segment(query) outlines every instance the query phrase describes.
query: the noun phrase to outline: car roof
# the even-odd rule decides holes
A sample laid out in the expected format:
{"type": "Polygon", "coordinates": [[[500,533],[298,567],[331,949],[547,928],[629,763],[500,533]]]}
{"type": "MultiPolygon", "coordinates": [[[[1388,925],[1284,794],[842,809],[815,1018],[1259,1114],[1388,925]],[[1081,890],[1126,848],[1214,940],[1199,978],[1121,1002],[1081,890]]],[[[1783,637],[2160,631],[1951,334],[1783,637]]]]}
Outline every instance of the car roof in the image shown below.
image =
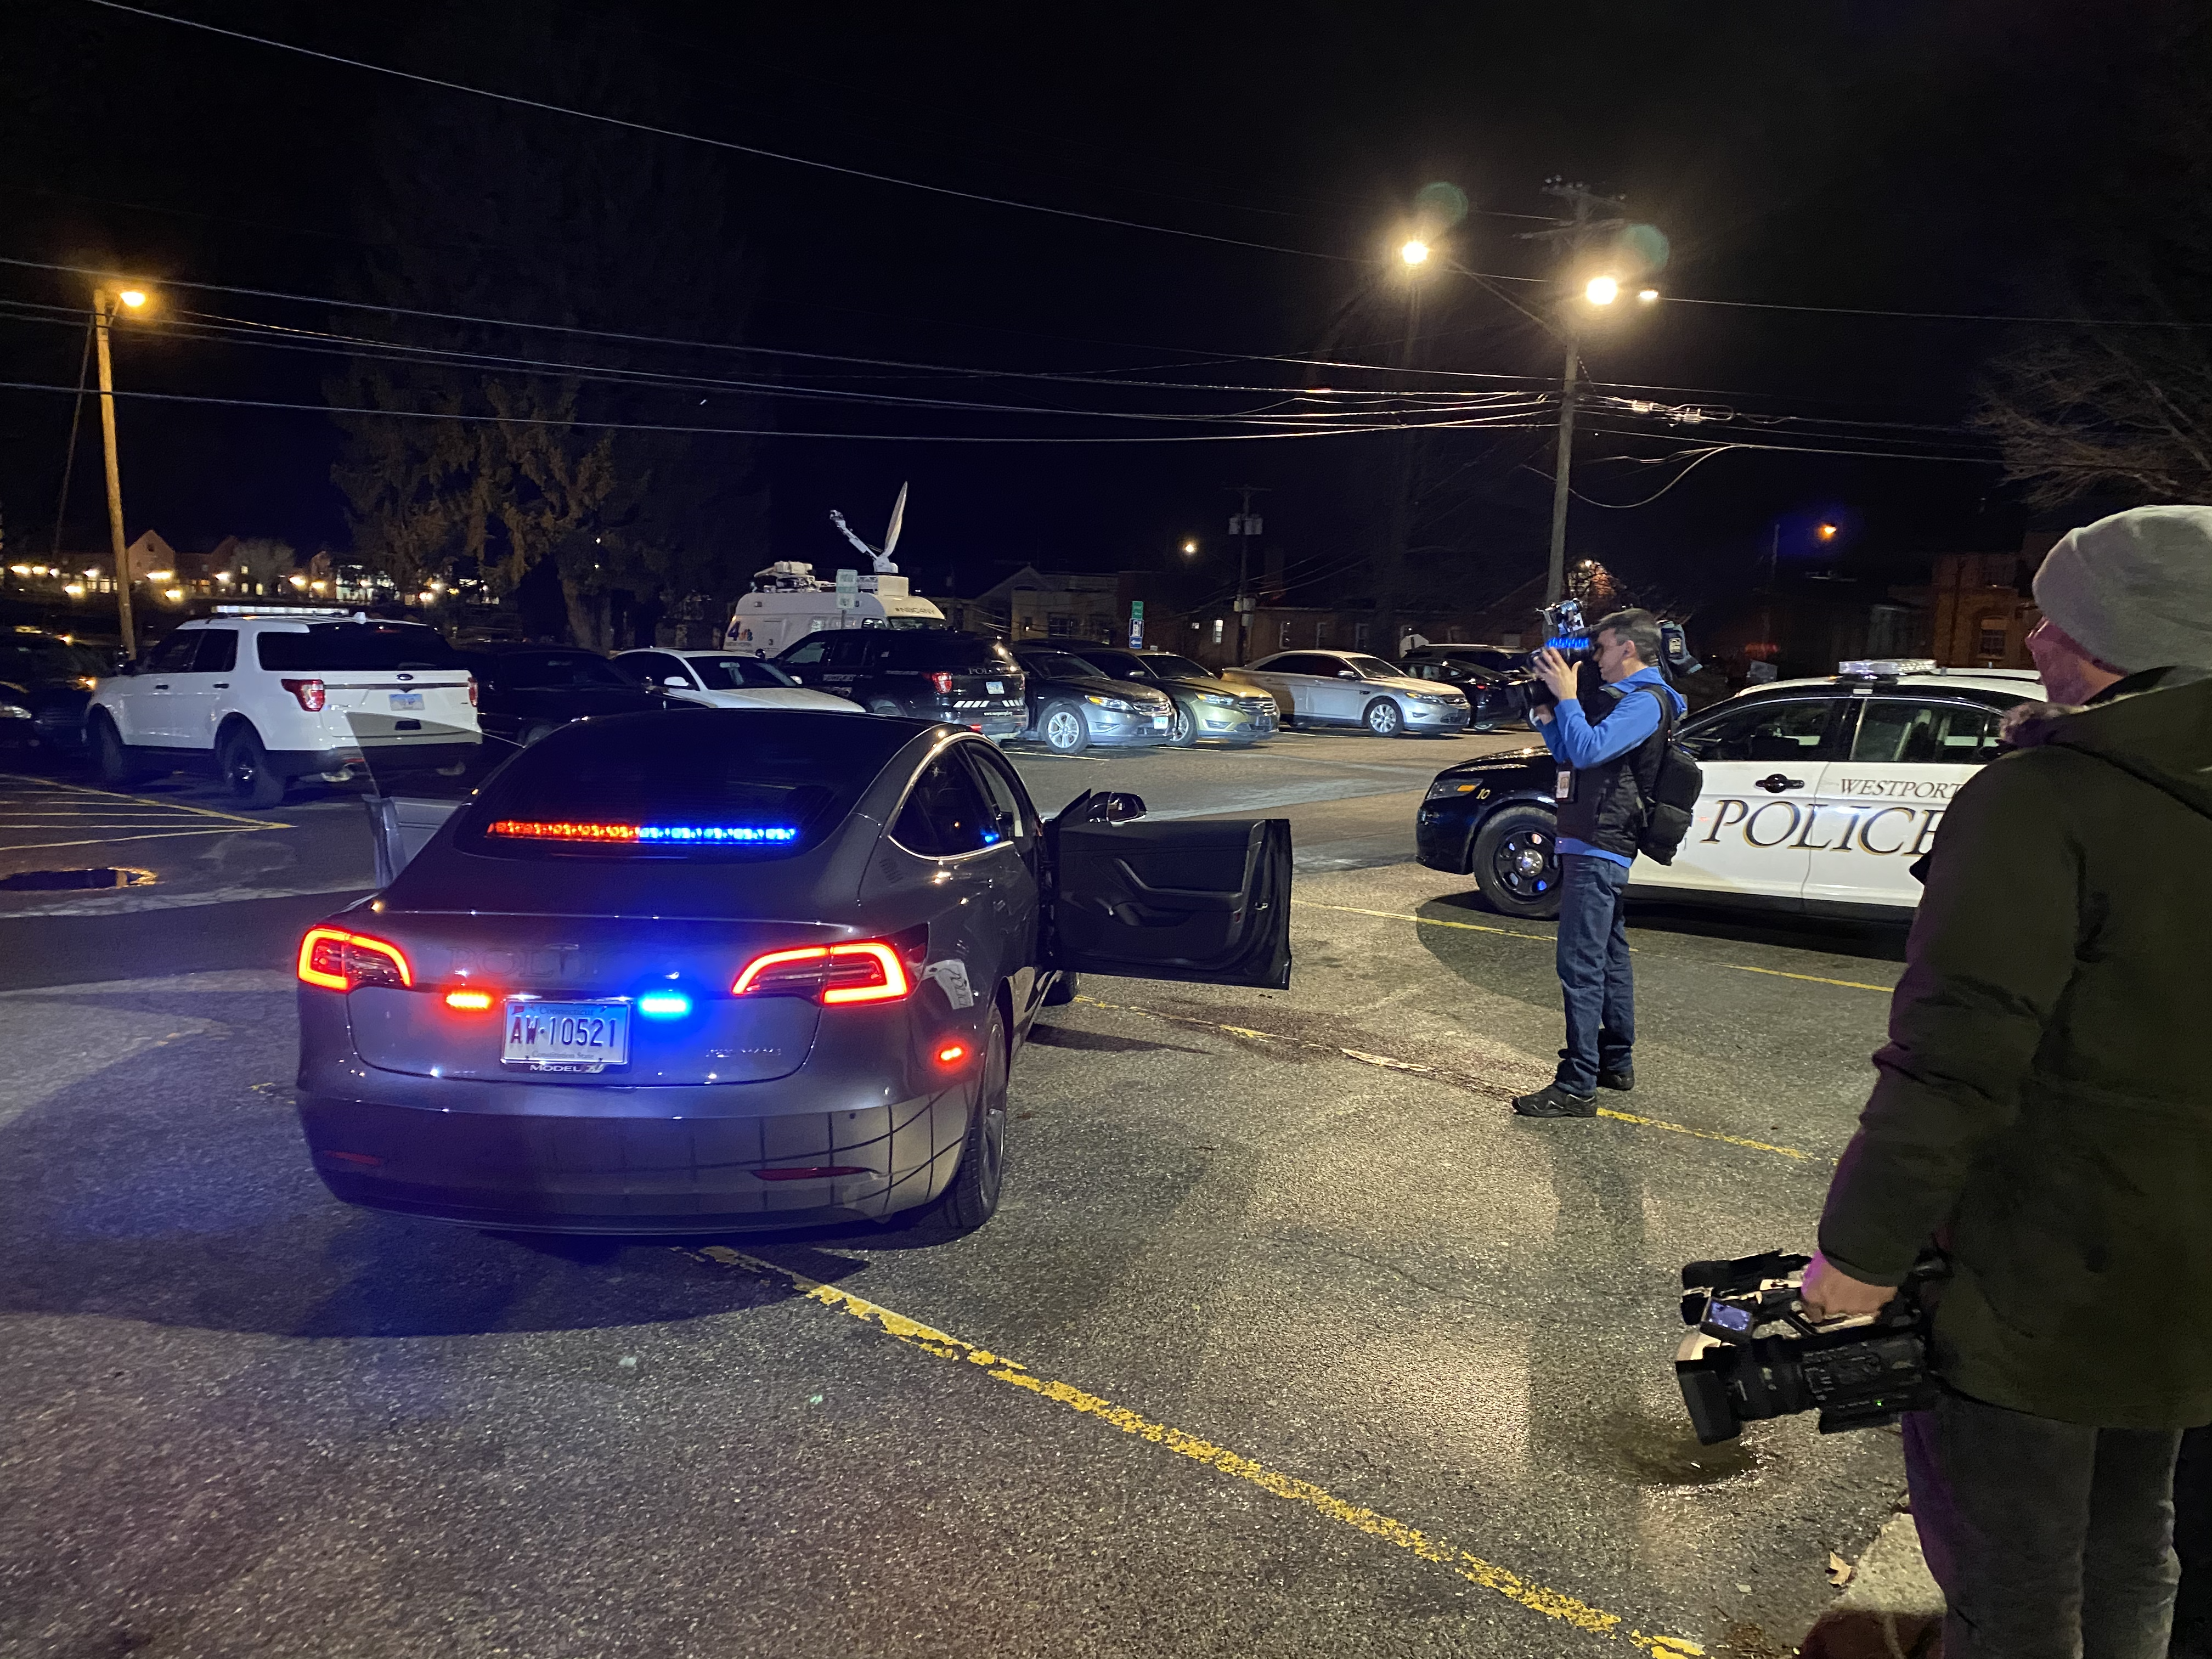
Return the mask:
{"type": "Polygon", "coordinates": [[[2024,702],[2042,696],[2041,679],[2034,671],[2012,670],[1917,668],[1898,672],[1840,672],[1832,676],[1784,680],[1747,690],[1745,694],[1818,690],[1828,691],[1872,689],[1878,690],[1967,691],[2010,696],[2024,702]]]}

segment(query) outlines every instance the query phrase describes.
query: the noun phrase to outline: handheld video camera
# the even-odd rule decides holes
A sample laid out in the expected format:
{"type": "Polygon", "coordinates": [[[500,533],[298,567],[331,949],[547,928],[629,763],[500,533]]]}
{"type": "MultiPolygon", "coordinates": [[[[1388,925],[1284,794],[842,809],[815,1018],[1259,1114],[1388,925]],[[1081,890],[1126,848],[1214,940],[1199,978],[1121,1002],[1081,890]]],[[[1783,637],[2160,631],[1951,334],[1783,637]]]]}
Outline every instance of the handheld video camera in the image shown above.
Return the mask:
{"type": "Polygon", "coordinates": [[[1819,1430],[1824,1434],[1887,1424],[1905,1411],[1926,1409],[1936,1403],[1937,1386],[1927,1369],[1926,1316],[1921,1291],[1942,1272],[1939,1257],[1923,1257],[1885,1308],[1871,1316],[1812,1323],[1799,1301],[1807,1255],[1771,1252],[1737,1260],[1692,1261],[1682,1269],[1681,1318],[1693,1328],[1678,1347],[1674,1371],[1698,1441],[1708,1445],[1736,1437],[1743,1423],[1810,1410],[1820,1412],[1819,1430]]]}
{"type": "MultiPolygon", "coordinates": [[[[1542,650],[1555,650],[1571,665],[1594,662],[1597,651],[1580,600],[1567,597],[1540,609],[1545,635],[1543,645],[1528,654],[1532,672],[1542,650]]],[[[1658,623],[1661,638],[1661,663],[1669,678],[1697,673],[1703,665],[1691,653],[1681,623],[1662,620],[1658,623]]],[[[1548,706],[1554,699],[1547,686],[1539,678],[1530,687],[1534,702],[1548,706]]],[[[1580,678],[1585,695],[1594,690],[1594,669],[1580,678]]]]}

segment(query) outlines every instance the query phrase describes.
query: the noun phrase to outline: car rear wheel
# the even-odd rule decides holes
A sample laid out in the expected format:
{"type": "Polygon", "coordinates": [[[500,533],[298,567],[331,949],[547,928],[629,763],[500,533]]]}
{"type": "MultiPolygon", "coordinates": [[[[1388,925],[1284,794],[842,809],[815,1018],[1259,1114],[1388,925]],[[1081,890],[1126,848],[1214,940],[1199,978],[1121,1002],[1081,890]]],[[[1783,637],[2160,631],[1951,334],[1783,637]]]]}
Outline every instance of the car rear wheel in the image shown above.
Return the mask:
{"type": "Polygon", "coordinates": [[[1521,805],[1503,808],[1490,817],[1475,835],[1472,852],[1472,870],[1484,898],[1501,914],[1526,920],[1555,919],[1560,908],[1560,880],[1555,815],[1534,805],[1521,805]]]}
{"type": "Polygon", "coordinates": [[[885,698],[878,698],[872,701],[869,706],[870,713],[879,717],[896,718],[903,718],[903,711],[893,702],[885,698]]]}
{"type": "Polygon", "coordinates": [[[1382,697],[1371,702],[1364,710],[1364,723],[1372,733],[1380,737],[1397,737],[1405,734],[1405,723],[1403,714],[1397,703],[1390,698],[1382,697]]]}
{"type": "Polygon", "coordinates": [[[252,726],[240,725],[223,735],[216,756],[219,770],[230,792],[245,805],[258,808],[274,807],[283,802],[288,781],[273,769],[265,748],[252,726]]]}
{"type": "Polygon", "coordinates": [[[1056,975],[1053,984],[1042,999],[1043,1006],[1069,1006],[1077,1000],[1080,976],[1073,971],[1062,970],[1056,975]]]}
{"type": "Polygon", "coordinates": [[[974,1105],[953,1181],[939,1197],[912,1213],[911,1228],[933,1241],[957,1239],[983,1226],[995,1212],[1001,1194],[1009,1079],[1009,1048],[1004,1016],[994,1001],[986,1028],[974,1105]]]}
{"type": "Polygon", "coordinates": [[[1183,747],[1194,746],[1197,739],[1197,722],[1193,712],[1178,701],[1175,705],[1167,741],[1169,746],[1183,747]]]}
{"type": "Polygon", "coordinates": [[[96,714],[91,720],[88,737],[93,762],[101,783],[111,789],[129,789],[145,781],[149,770],[135,758],[122,740],[112,718],[104,713],[96,714]]]}
{"type": "Polygon", "coordinates": [[[1039,733],[1045,745],[1057,754],[1073,756],[1083,752],[1090,744],[1091,738],[1084,714],[1077,705],[1067,702],[1055,702],[1046,706],[1039,722],[1039,733]]]}

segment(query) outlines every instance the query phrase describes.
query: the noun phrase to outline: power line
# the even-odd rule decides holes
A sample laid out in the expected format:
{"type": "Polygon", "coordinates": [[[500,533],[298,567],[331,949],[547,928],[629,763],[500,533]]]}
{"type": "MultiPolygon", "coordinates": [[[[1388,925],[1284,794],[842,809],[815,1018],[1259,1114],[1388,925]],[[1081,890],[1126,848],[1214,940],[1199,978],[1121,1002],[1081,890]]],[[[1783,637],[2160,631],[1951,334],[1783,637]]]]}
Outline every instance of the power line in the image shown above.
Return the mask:
{"type": "MultiPolygon", "coordinates": [[[[1057,445],[1092,444],[1157,444],[1267,441],[1330,437],[1381,432],[1402,432],[1410,428],[1396,423],[1355,428],[1302,428],[1254,433],[1196,434],[1173,435],[1042,436],[809,431],[596,420],[580,417],[533,417],[318,404],[134,390],[117,390],[112,396],[146,401],[259,409],[331,415],[354,415],[516,426],[538,426],[702,435],[921,443],[1057,445]]],[[[0,380],[0,389],[76,395],[73,386],[0,380]]],[[[1442,427],[1465,427],[1483,422],[1455,421],[1431,423],[1442,427]]]]}
{"type": "Polygon", "coordinates": [[[1142,222],[952,188],[580,109],[368,62],[125,3],[121,0],[85,0],[86,3],[362,70],[503,103],[829,173],[986,204],[1189,240],[1340,263],[1368,264],[1365,259],[1152,224],[1142,222]]]}

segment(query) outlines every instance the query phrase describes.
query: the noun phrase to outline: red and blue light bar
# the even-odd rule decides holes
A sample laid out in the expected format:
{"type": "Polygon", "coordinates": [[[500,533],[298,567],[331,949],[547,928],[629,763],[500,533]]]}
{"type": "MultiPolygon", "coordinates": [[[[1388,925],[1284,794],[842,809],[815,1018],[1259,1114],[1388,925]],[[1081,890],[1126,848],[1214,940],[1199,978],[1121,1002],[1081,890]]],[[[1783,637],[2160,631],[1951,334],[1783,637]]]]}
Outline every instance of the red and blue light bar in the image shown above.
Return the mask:
{"type": "Polygon", "coordinates": [[[776,845],[795,842],[801,832],[795,827],[786,825],[749,825],[647,824],[553,821],[495,820],[486,832],[494,837],[598,844],[776,845]]]}

